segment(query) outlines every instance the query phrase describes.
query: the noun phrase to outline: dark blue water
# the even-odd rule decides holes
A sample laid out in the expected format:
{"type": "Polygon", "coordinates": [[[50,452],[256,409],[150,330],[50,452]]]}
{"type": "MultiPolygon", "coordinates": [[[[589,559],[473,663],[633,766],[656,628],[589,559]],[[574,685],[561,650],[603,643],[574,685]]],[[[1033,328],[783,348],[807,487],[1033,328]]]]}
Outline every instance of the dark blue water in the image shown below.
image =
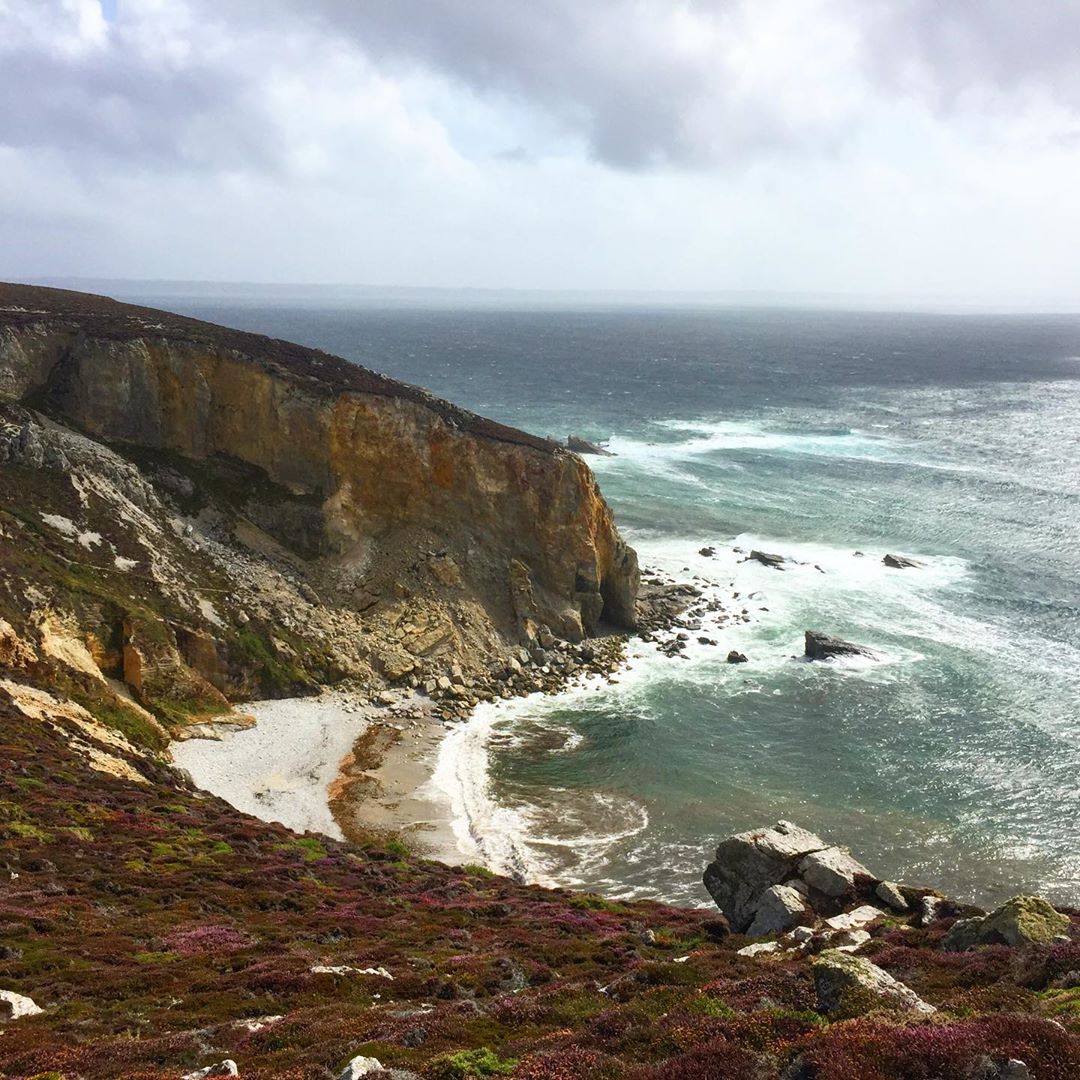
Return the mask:
{"type": "Polygon", "coordinates": [[[692,646],[686,660],[669,660],[642,646],[618,684],[482,712],[447,743],[438,773],[471,855],[503,868],[522,865],[536,878],[701,903],[699,875],[711,844],[733,830],[788,817],[848,844],[882,872],[989,901],[1028,888],[1080,904],[1080,317],[944,316],[756,310],[468,311],[351,309],[172,297],[161,306],[333,351],[536,433],[607,438],[618,456],[594,463],[604,491],[645,562],[701,576],[715,595],[747,605],[752,622],[715,630],[720,648],[692,646]],[[807,626],[842,634],[878,650],[878,663],[826,666],[795,663],[807,626]],[[757,546],[800,560],[783,573],[740,561],[730,548],[757,546]],[[890,571],[879,560],[889,550],[924,561],[916,570],[890,571]],[[734,668],[721,662],[730,647],[747,652],[751,662],[734,668]],[[705,543],[719,548],[714,559],[697,554],[705,543]]]}

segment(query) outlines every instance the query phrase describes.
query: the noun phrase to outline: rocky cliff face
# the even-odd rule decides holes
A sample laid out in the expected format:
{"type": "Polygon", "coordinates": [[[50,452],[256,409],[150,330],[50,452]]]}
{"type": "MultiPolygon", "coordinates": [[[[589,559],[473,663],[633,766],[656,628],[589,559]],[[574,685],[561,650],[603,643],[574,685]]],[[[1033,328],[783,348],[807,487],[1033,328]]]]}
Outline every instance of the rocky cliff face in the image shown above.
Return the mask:
{"type": "Polygon", "coordinates": [[[121,715],[153,744],[155,721],[172,731],[250,696],[272,696],[348,675],[375,690],[387,684],[406,685],[451,699],[447,707],[466,709],[487,695],[539,689],[593,653],[570,645],[606,625],[633,627],[638,580],[636,557],[620,538],[591,473],[581,459],[554,444],[476,416],[406,385],[313,350],[83,294],[19,286],[0,286],[0,530],[4,576],[0,581],[0,664],[39,685],[59,687],[100,716],[121,715]]]}
{"type": "Polygon", "coordinates": [[[77,293],[6,285],[0,291],[0,390],[9,399],[26,401],[101,440],[179,454],[193,460],[224,459],[251,467],[288,494],[277,500],[275,529],[287,543],[319,558],[340,586],[362,587],[380,552],[415,548],[422,539],[447,548],[470,592],[480,598],[498,625],[524,629],[543,622],[568,639],[594,632],[601,619],[621,627],[633,626],[638,573],[634,553],[621,540],[590,471],[580,459],[548,442],[462,411],[421,391],[318,352],[77,293]]]}

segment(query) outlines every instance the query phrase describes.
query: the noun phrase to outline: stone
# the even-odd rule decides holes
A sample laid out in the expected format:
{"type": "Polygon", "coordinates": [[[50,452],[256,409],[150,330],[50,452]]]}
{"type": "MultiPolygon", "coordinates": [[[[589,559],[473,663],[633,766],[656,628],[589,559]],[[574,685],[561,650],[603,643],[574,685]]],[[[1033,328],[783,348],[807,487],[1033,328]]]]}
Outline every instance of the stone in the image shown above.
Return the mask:
{"type": "Polygon", "coordinates": [[[727,655],[726,662],[729,664],[738,664],[748,662],[748,657],[744,654],[736,650],[731,650],[727,655]]]}
{"type": "Polygon", "coordinates": [[[769,942],[760,942],[749,945],[742,948],[737,951],[737,955],[749,957],[753,957],[758,955],[779,952],[781,947],[779,942],[773,941],[769,942]]]}
{"type": "Polygon", "coordinates": [[[872,936],[868,931],[861,929],[850,929],[836,932],[831,939],[830,943],[832,947],[848,951],[854,951],[871,940],[872,936]]]}
{"type": "Polygon", "coordinates": [[[40,1014],[44,1012],[31,998],[8,990],[2,990],[0,994],[0,1021],[9,1021],[40,1014]]]}
{"type": "Polygon", "coordinates": [[[896,569],[915,568],[921,567],[926,564],[906,557],[890,554],[886,554],[882,561],[885,566],[896,569]]]}
{"type": "Polygon", "coordinates": [[[824,925],[832,930],[841,931],[848,931],[861,928],[885,914],[882,910],[872,905],[863,905],[852,910],[837,915],[824,920],[824,925]]]}
{"type": "Polygon", "coordinates": [[[181,1080],[206,1080],[213,1077],[239,1076],[239,1071],[235,1062],[231,1059],[226,1059],[218,1063],[184,1075],[181,1080]]]}
{"type": "Polygon", "coordinates": [[[1071,926],[1070,919],[1057,911],[1043,898],[1036,896],[1019,896],[1013,898],[986,916],[959,920],[948,930],[941,947],[948,951],[962,951],[980,944],[1003,944],[1012,946],[1030,944],[1048,944],[1059,936],[1067,933],[1071,926]]]}
{"type": "Polygon", "coordinates": [[[602,456],[615,456],[611,451],[597,444],[575,435],[568,435],[566,442],[567,448],[577,454],[586,454],[602,456]]]}
{"type": "Polygon", "coordinates": [[[984,1055],[976,1064],[970,1074],[971,1080],[1034,1080],[1033,1075],[1024,1061],[1015,1058],[1003,1060],[984,1055]]]}
{"type": "Polygon", "coordinates": [[[748,936],[759,937],[782,933],[790,929],[810,914],[803,895],[793,888],[783,885],[773,885],[762,894],[756,909],[753,920],[746,932],[748,936]]]}
{"type": "Polygon", "coordinates": [[[926,895],[920,898],[919,905],[919,925],[925,927],[937,919],[939,911],[942,901],[942,897],[934,895],[926,895]]]}
{"type": "Polygon", "coordinates": [[[378,1073],[385,1073],[386,1071],[380,1061],[374,1057],[357,1056],[350,1061],[339,1075],[337,1080],[359,1080],[364,1077],[378,1073]]]}
{"type": "Polygon", "coordinates": [[[413,658],[400,649],[382,649],[376,656],[376,662],[379,669],[386,678],[391,681],[397,681],[415,670],[415,663],[413,658]]]}
{"type": "Polygon", "coordinates": [[[818,631],[808,630],[805,633],[804,656],[811,660],[827,660],[835,657],[856,656],[862,656],[873,657],[873,653],[864,647],[818,631]]]}
{"type": "Polygon", "coordinates": [[[782,884],[793,876],[800,861],[806,854],[829,847],[820,837],[787,821],[781,821],[773,828],[753,830],[727,838],[717,847],[715,860],[706,868],[703,877],[704,886],[728,919],[734,932],[744,934],[753,921],[760,897],[771,886],[782,884]]]}
{"type": "Polygon", "coordinates": [[[768,553],[757,550],[752,550],[745,561],[755,560],[765,566],[776,569],[783,569],[782,564],[787,561],[785,557],[781,555],[772,553],[768,553]]]}
{"type": "Polygon", "coordinates": [[[834,846],[807,855],[799,864],[799,873],[803,880],[814,889],[831,897],[839,897],[853,891],[859,879],[872,879],[873,875],[844,848],[834,846]]]}
{"type": "Polygon", "coordinates": [[[896,911],[907,911],[910,907],[897,884],[889,881],[880,881],[875,890],[875,897],[896,911]]]}
{"type": "Polygon", "coordinates": [[[870,1011],[875,1007],[890,1007],[927,1015],[937,1012],[935,1008],[921,999],[914,991],[865,958],[831,949],[823,952],[814,961],[813,970],[819,1010],[825,1013],[842,1013],[846,1015],[858,1015],[870,1011]]]}

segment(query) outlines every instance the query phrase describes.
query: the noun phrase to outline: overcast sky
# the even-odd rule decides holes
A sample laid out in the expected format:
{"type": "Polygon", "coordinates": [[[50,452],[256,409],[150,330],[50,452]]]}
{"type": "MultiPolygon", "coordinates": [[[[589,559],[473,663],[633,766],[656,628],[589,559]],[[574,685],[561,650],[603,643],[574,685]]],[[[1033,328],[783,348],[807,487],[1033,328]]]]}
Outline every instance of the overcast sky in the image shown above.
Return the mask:
{"type": "Polygon", "coordinates": [[[440,286],[841,294],[1079,308],[1080,293],[1080,0],[354,0],[0,0],[0,276],[15,279],[67,276],[440,286]]]}

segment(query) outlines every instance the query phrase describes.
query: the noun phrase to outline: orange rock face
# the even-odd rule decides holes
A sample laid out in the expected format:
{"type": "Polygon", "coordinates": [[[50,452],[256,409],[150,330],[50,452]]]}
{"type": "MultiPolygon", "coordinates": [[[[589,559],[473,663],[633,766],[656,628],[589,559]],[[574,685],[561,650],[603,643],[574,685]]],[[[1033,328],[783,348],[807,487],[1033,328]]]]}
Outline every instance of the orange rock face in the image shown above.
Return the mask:
{"type": "Polygon", "coordinates": [[[5,395],[29,401],[97,438],[200,459],[225,459],[253,467],[317,514],[317,554],[328,570],[360,589],[376,558],[418,550],[446,552],[460,571],[463,589],[480,601],[495,625],[523,631],[542,623],[571,640],[594,631],[600,621],[632,628],[638,580],[636,556],[620,537],[591,472],[580,458],[548,442],[468,413],[425,393],[323,353],[82,294],[0,285],[0,356],[5,364],[5,395]]]}

